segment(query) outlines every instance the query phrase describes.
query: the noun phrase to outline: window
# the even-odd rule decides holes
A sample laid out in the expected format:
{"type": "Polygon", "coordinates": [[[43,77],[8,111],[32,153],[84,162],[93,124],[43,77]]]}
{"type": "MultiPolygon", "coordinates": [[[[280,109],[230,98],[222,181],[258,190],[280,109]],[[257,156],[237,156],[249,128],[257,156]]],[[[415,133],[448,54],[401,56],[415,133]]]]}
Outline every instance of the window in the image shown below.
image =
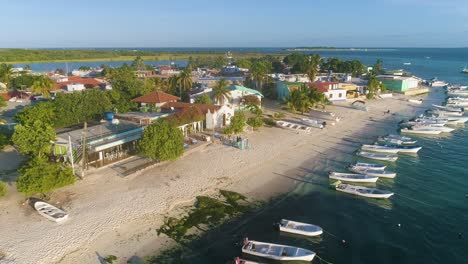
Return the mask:
{"type": "Polygon", "coordinates": [[[329,95],[329,98],[332,98],[333,96],[333,94],[331,92],[329,95]]]}
{"type": "Polygon", "coordinates": [[[339,93],[338,97],[341,98],[342,97],[342,93],[339,93]]]}

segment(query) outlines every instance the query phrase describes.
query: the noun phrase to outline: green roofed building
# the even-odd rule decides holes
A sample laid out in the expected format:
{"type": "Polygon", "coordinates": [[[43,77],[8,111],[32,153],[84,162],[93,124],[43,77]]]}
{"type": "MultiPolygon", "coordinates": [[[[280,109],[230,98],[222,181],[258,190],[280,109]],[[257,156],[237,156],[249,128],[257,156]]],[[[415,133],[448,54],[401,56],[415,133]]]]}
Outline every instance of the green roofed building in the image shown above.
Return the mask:
{"type": "Polygon", "coordinates": [[[381,75],[376,77],[386,86],[386,88],[389,90],[397,92],[405,92],[411,89],[418,88],[419,82],[419,80],[413,77],[398,76],[392,75],[381,75]]]}
{"type": "Polygon", "coordinates": [[[238,85],[231,85],[230,87],[229,85],[230,95],[230,99],[228,103],[231,104],[236,107],[241,106],[243,101],[242,101],[245,96],[255,96],[259,100],[260,104],[263,97],[264,97],[263,94],[258,91],[257,90],[242,86],[238,85]]]}

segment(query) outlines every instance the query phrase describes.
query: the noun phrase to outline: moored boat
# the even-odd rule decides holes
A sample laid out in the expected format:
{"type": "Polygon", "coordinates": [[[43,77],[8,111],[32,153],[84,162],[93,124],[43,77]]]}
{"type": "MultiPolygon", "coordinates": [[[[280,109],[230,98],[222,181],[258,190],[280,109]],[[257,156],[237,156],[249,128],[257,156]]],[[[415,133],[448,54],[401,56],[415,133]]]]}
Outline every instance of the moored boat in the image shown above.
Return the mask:
{"type": "Polygon", "coordinates": [[[258,262],[248,260],[242,259],[238,257],[236,258],[234,263],[237,264],[263,264],[258,262]]]}
{"type": "Polygon", "coordinates": [[[401,128],[401,133],[419,134],[432,135],[437,135],[441,133],[443,132],[439,130],[435,130],[430,128],[422,128],[418,129],[408,128],[403,128],[402,130],[401,128]]]}
{"type": "Polygon", "coordinates": [[[396,173],[394,172],[382,170],[368,169],[363,169],[358,167],[350,166],[348,169],[351,171],[361,174],[378,177],[387,178],[394,178],[396,177],[396,173]]]}
{"type": "Polygon", "coordinates": [[[415,104],[419,104],[418,105],[422,104],[423,100],[421,99],[408,99],[408,102],[415,104]]]}
{"type": "Polygon", "coordinates": [[[330,172],[329,174],[329,178],[331,179],[349,182],[354,182],[371,183],[375,183],[378,179],[378,177],[369,175],[362,174],[348,173],[330,172]]]}
{"type": "Polygon", "coordinates": [[[363,151],[360,151],[356,154],[362,157],[368,158],[370,159],[388,161],[395,162],[398,158],[398,156],[385,154],[375,153],[363,151]]]}
{"type": "Polygon", "coordinates": [[[254,241],[250,241],[246,239],[242,248],[242,252],[246,254],[252,255],[275,260],[286,261],[312,261],[316,254],[316,253],[310,250],[292,246],[283,245],[264,242],[254,241]]]}
{"type": "Polygon", "coordinates": [[[347,184],[337,184],[335,190],[339,191],[360,196],[371,198],[386,199],[394,195],[394,193],[386,190],[382,190],[374,188],[370,188],[366,187],[347,184]]]}
{"type": "Polygon", "coordinates": [[[387,166],[383,164],[371,163],[356,162],[356,163],[350,165],[356,168],[365,169],[382,170],[384,170],[386,167],[387,166]]]}
{"type": "Polygon", "coordinates": [[[39,214],[52,221],[57,222],[62,222],[68,219],[68,214],[64,211],[54,206],[44,202],[38,201],[34,203],[34,207],[39,214]]]}
{"type": "Polygon", "coordinates": [[[369,151],[385,153],[390,153],[395,154],[399,152],[399,149],[394,147],[385,146],[379,145],[373,145],[363,144],[361,147],[362,150],[369,151]]]}
{"type": "Polygon", "coordinates": [[[320,227],[312,224],[303,223],[285,219],[282,219],[279,224],[279,230],[283,232],[291,233],[300,235],[309,236],[317,236],[322,234],[324,230],[320,227]]]}

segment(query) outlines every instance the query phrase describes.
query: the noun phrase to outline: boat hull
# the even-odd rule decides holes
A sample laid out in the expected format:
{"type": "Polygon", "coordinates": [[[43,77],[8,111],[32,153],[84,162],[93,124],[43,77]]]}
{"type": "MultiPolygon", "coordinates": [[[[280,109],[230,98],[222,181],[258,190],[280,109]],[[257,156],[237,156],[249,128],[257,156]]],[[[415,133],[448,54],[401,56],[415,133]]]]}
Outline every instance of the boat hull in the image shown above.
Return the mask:
{"type": "Polygon", "coordinates": [[[288,246],[269,243],[266,243],[254,241],[250,241],[249,244],[243,246],[242,251],[243,253],[251,255],[265,258],[270,259],[284,261],[312,261],[316,254],[309,250],[298,248],[297,249],[301,250],[308,253],[306,255],[296,256],[287,256],[283,255],[279,252],[275,252],[277,250],[281,250],[284,248],[296,248],[288,246]],[[271,249],[273,250],[264,251],[265,248],[271,249]],[[255,247],[250,246],[252,243],[255,247]],[[279,253],[281,254],[275,254],[279,253]]]}
{"type": "Polygon", "coordinates": [[[368,188],[360,186],[351,186],[351,189],[346,188],[346,189],[339,188],[339,187],[341,184],[338,186],[337,186],[336,190],[339,191],[346,193],[369,198],[382,199],[387,199],[394,195],[395,194],[390,192],[377,194],[371,193],[362,193],[356,190],[370,190],[370,188],[368,188]]]}
{"type": "Polygon", "coordinates": [[[372,163],[365,163],[357,162],[357,163],[350,165],[358,169],[364,169],[381,170],[385,170],[386,166],[387,165],[382,164],[372,163]]]}
{"type": "Polygon", "coordinates": [[[395,148],[384,147],[376,145],[363,145],[361,148],[362,150],[369,151],[384,153],[386,153],[395,154],[399,152],[399,149],[395,148]]]}
{"type": "Polygon", "coordinates": [[[371,176],[382,178],[394,178],[396,177],[396,173],[386,171],[382,170],[378,170],[364,169],[364,170],[353,167],[350,167],[349,170],[354,172],[371,176]]]}
{"type": "Polygon", "coordinates": [[[329,178],[332,179],[342,181],[351,182],[370,183],[375,183],[378,179],[378,177],[371,175],[360,174],[340,173],[332,172],[329,174],[329,178]],[[366,177],[356,177],[358,176],[368,176],[366,177]],[[351,176],[353,176],[353,175],[357,175],[354,177],[351,176]],[[350,176],[352,177],[349,177],[346,176],[350,176]]]}
{"type": "Polygon", "coordinates": [[[432,130],[415,130],[405,129],[401,129],[401,133],[417,134],[428,135],[437,135],[441,133],[442,133],[442,131],[432,130]]]}
{"type": "Polygon", "coordinates": [[[299,235],[312,237],[313,236],[318,236],[322,234],[323,232],[322,228],[319,227],[314,225],[298,222],[293,221],[284,219],[282,219],[278,229],[282,232],[290,233],[299,235]],[[301,225],[304,226],[308,226],[315,230],[316,231],[308,231],[295,228],[293,228],[287,227],[291,224],[297,226],[301,225]]]}
{"type": "Polygon", "coordinates": [[[379,160],[386,161],[394,162],[399,158],[396,156],[384,155],[380,155],[364,152],[359,152],[356,154],[362,157],[375,160],[379,160]]]}

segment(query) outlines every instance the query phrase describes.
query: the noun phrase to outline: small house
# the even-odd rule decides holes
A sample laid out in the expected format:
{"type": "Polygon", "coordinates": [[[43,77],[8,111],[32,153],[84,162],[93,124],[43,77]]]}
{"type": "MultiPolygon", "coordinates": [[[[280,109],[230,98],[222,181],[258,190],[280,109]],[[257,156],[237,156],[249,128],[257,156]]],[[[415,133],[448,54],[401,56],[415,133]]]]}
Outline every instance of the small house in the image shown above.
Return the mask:
{"type": "Polygon", "coordinates": [[[153,106],[157,108],[161,108],[164,104],[169,103],[176,102],[180,100],[180,97],[175,96],[161,91],[155,91],[133,99],[132,101],[138,103],[140,107],[153,106]]]}

